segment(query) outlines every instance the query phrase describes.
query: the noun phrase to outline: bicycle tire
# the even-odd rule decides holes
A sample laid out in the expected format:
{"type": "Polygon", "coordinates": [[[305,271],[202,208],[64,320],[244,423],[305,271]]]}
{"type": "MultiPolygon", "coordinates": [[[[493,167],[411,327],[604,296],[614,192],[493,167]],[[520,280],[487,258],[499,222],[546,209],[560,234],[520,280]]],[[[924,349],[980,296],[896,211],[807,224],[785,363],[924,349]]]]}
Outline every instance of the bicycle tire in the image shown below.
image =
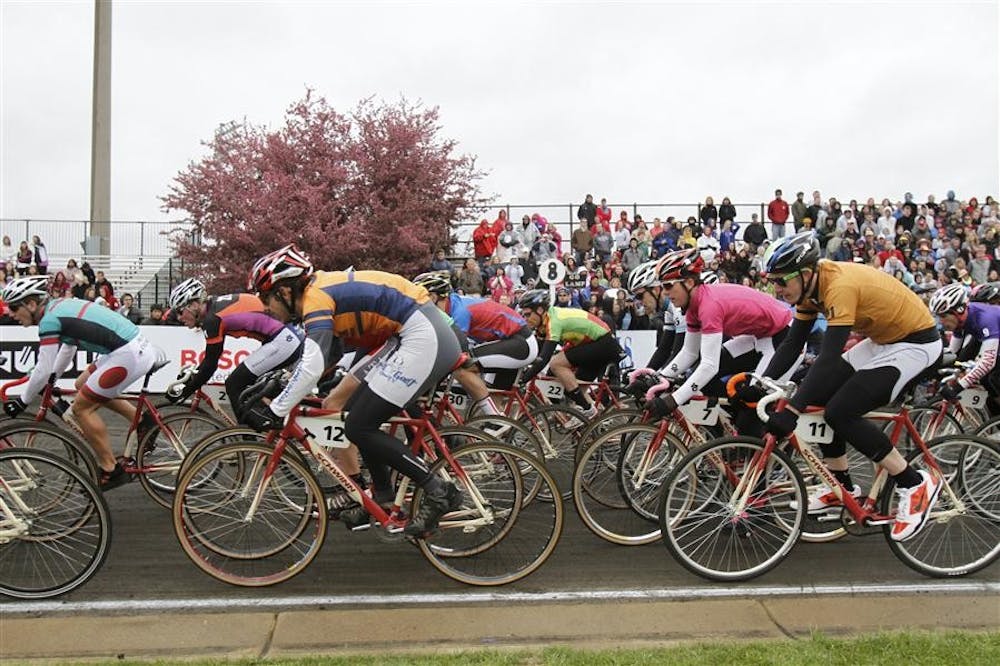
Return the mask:
{"type": "MultiPolygon", "coordinates": [[[[476,426],[480,423],[497,424],[496,417],[477,417],[463,426],[451,426],[437,429],[438,434],[452,452],[459,450],[473,442],[492,442],[499,441],[524,451],[538,459],[542,459],[540,455],[541,447],[536,437],[521,424],[503,416],[502,424],[511,426],[512,430],[525,435],[525,439],[516,444],[494,437],[489,431],[485,431],[476,426]]],[[[535,500],[542,488],[542,480],[536,476],[530,475],[530,470],[522,470],[522,479],[524,484],[523,501],[525,505],[535,500]]]]}
{"type": "Polygon", "coordinates": [[[619,410],[606,410],[598,414],[594,419],[590,421],[580,435],[577,450],[576,463],[579,463],[580,457],[583,452],[596,437],[627,424],[640,421],[643,413],[640,409],[627,408],[619,410]]]}
{"type": "Polygon", "coordinates": [[[284,456],[262,491],[254,472],[262,468],[254,462],[271,459],[273,447],[249,440],[221,447],[195,460],[179,481],[172,513],[175,533],[185,553],[197,567],[217,580],[242,587],[259,587],[277,584],[300,574],[319,553],[327,532],[326,502],[314,474],[294,455],[284,456]],[[199,477],[199,470],[233,456],[245,456],[252,461],[248,478],[243,481],[252,492],[234,494],[232,485],[223,481],[190,487],[191,480],[199,477]],[[261,500],[251,520],[246,519],[253,498],[259,493],[261,500]],[[292,495],[300,502],[296,505],[287,500],[292,495]],[[225,536],[228,543],[219,543],[218,536],[225,536]]]}
{"type": "Polygon", "coordinates": [[[544,464],[555,480],[558,487],[563,489],[563,499],[569,499],[572,495],[572,479],[574,471],[579,437],[588,420],[582,411],[571,407],[559,405],[547,405],[517,418],[537,436],[544,453],[544,464]]]}
{"type": "MultiPolygon", "coordinates": [[[[544,492],[553,497],[560,496],[555,479],[540,460],[517,448],[495,441],[473,444],[452,454],[463,471],[456,474],[446,459],[440,458],[431,466],[431,473],[446,473],[462,491],[464,504],[459,511],[471,514],[468,520],[462,520],[453,513],[443,518],[440,529],[428,538],[416,540],[417,546],[434,567],[452,579],[474,586],[498,586],[525,578],[545,563],[557,545],[565,522],[562,502],[535,502],[525,505],[521,496],[523,492],[522,470],[531,468],[531,475],[539,477],[547,488],[544,492]],[[484,506],[493,510],[484,515],[471,499],[475,492],[484,506]],[[467,474],[463,461],[469,461],[469,468],[475,467],[475,475],[467,474]],[[504,517],[503,524],[496,524],[497,515],[504,517]],[[493,466],[488,468],[480,463],[485,459],[493,466]]],[[[411,504],[411,516],[418,510],[423,497],[423,488],[416,488],[411,504]]]]}
{"type": "Polygon", "coordinates": [[[171,508],[178,475],[184,459],[192,447],[205,437],[217,431],[223,424],[218,419],[198,412],[187,411],[169,414],[160,418],[163,423],[150,430],[138,445],[136,456],[136,464],[140,471],[137,475],[143,490],[159,505],[167,509],[171,508]],[[208,432],[191,432],[194,423],[206,428],[208,432]],[[167,428],[169,433],[178,440],[176,444],[162,429],[167,428]],[[151,441],[156,443],[155,448],[150,448],[151,441]]]}
{"type": "Polygon", "coordinates": [[[772,569],[787,557],[798,541],[805,514],[805,490],[803,480],[793,461],[781,449],[773,448],[741,514],[734,515],[733,501],[737,498],[734,492],[750,468],[747,463],[754,461],[764,450],[764,442],[751,438],[730,437],[712,441],[688,452],[665,478],[660,499],[659,520],[666,550],[687,570],[701,577],[715,581],[740,581],[752,579],[772,569]],[[794,510],[789,506],[791,502],[799,502],[794,510]],[[713,475],[719,483],[712,483],[713,475]]]}
{"type": "Polygon", "coordinates": [[[44,599],[62,595],[82,586],[100,570],[109,552],[112,533],[110,513],[102,495],[93,481],[73,463],[45,451],[30,449],[9,448],[0,451],[0,477],[6,481],[0,485],[0,497],[16,515],[24,511],[20,504],[27,505],[30,518],[26,533],[0,546],[0,594],[20,599],[44,599]],[[45,498],[46,511],[37,511],[40,498],[52,484],[61,486],[58,502],[45,498]],[[31,487],[20,491],[13,477],[32,473],[31,487]],[[43,577],[40,581],[14,580],[21,577],[33,579],[43,577]],[[31,538],[43,529],[47,532],[40,538],[31,538]],[[19,502],[13,501],[11,493],[17,493],[19,502]],[[19,462],[18,471],[13,470],[15,461],[19,462]]]}
{"type": "MultiPolygon", "coordinates": [[[[1000,557],[1000,522],[995,517],[1000,508],[1000,446],[993,440],[967,435],[940,437],[927,443],[929,453],[941,465],[945,483],[926,523],[921,530],[908,540],[901,542],[894,541],[891,536],[892,524],[886,525],[882,530],[891,550],[906,566],[927,576],[941,578],[969,575],[988,567],[1000,557]],[[942,460],[956,460],[955,469],[943,469],[942,460]],[[983,511],[984,506],[991,507],[992,511],[983,511]]],[[[880,511],[886,515],[895,515],[897,495],[894,491],[894,481],[890,476],[880,500],[880,511]]],[[[907,461],[916,469],[929,470],[923,451],[916,451],[907,461]]]]}
{"type": "Polygon", "coordinates": [[[10,447],[27,448],[46,451],[72,463],[85,472],[93,481],[98,482],[100,472],[92,447],[66,426],[46,421],[38,421],[23,419],[11,419],[0,425],[0,450],[10,447]]]}

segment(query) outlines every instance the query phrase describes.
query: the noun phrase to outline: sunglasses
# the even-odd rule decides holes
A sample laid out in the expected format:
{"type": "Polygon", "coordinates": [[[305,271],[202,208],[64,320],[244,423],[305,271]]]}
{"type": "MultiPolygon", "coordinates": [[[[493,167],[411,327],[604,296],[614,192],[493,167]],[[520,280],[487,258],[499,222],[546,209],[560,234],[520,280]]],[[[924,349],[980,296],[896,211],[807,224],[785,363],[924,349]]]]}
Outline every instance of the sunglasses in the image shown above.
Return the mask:
{"type": "Polygon", "coordinates": [[[795,271],[795,272],[787,274],[783,276],[768,277],[768,282],[774,285],[785,287],[790,280],[798,276],[802,276],[800,271],[795,271]]]}

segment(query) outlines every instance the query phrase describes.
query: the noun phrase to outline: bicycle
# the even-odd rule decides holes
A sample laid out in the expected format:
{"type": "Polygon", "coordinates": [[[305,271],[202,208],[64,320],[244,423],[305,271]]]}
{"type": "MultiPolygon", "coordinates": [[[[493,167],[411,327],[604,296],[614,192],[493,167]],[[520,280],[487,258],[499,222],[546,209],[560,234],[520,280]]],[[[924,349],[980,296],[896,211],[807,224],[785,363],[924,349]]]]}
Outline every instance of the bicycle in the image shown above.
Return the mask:
{"type": "MultiPolygon", "coordinates": [[[[798,541],[807,517],[808,496],[799,467],[771,434],[762,440],[737,436],[712,441],[687,453],[667,476],[660,495],[659,522],[667,551],[688,570],[711,581],[735,581],[752,579],[779,565],[798,541]]],[[[904,430],[918,447],[907,462],[930,473],[942,486],[938,502],[922,531],[907,541],[897,542],[890,537],[896,509],[893,479],[880,466],[867,496],[855,501],[809,447],[801,445],[802,438],[833,437],[820,409],[812,408],[802,415],[787,445],[803,458],[809,469],[842,499],[841,521],[844,531],[860,535],[881,528],[891,551],[907,566],[926,575],[940,577],[967,575],[991,565],[1000,555],[1000,523],[997,519],[997,471],[1000,467],[1000,447],[990,440],[964,435],[946,436],[925,442],[909,418],[905,405],[899,413],[872,412],[865,417],[893,422],[891,442],[896,443],[904,430]]],[[[771,393],[757,404],[758,417],[767,421],[766,407],[776,402],[779,409],[794,386],[756,377],[771,393]]]]}
{"type": "Polygon", "coordinates": [[[111,521],[107,504],[94,482],[74,464],[45,451],[20,448],[0,449],[0,594],[20,599],[43,599],[62,595],[83,585],[101,568],[109,550],[111,537],[111,521]]]}
{"type": "MultiPolygon", "coordinates": [[[[399,540],[408,518],[418,510],[424,493],[420,487],[411,491],[409,480],[401,476],[391,509],[382,508],[345,473],[322,444],[333,445],[343,433],[343,414],[300,405],[294,408],[274,442],[245,441],[219,446],[189,463],[179,481],[173,507],[173,526],[184,551],[196,566],[217,579],[239,586],[270,586],[299,574],[317,555],[327,534],[327,510],[322,491],[306,460],[314,459],[371,515],[372,523],[357,529],[374,529],[383,540],[399,540]]],[[[499,585],[519,580],[541,566],[553,552],[564,524],[561,502],[531,501],[531,494],[558,496],[557,483],[539,460],[517,448],[489,439],[484,433],[462,426],[438,430],[424,414],[417,418],[402,416],[392,418],[389,429],[404,428],[409,433],[413,452],[432,461],[431,472],[453,480],[463,492],[463,508],[444,516],[436,533],[415,543],[434,567],[451,578],[471,585],[499,585]],[[469,441],[453,449],[445,442],[461,435],[469,441]]]]}

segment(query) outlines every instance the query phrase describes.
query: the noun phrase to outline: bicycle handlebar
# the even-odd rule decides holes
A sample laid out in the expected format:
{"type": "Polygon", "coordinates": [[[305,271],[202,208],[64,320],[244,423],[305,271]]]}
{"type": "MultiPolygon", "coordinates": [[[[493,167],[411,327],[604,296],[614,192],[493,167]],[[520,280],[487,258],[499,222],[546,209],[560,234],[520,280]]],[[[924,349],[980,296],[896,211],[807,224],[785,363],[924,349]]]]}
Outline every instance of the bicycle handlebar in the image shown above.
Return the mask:
{"type": "Polygon", "coordinates": [[[175,381],[171,382],[165,389],[165,394],[175,397],[180,395],[186,383],[195,373],[197,369],[197,366],[190,364],[182,367],[182,368],[175,381]]]}
{"type": "Polygon", "coordinates": [[[783,382],[751,373],[746,373],[750,381],[759,385],[769,391],[768,395],[760,399],[756,406],[756,412],[759,418],[763,423],[767,423],[769,419],[766,409],[768,406],[780,400],[787,398],[795,388],[795,384],[789,381],[783,382]]]}
{"type": "Polygon", "coordinates": [[[5,401],[7,400],[7,392],[11,389],[27,382],[29,378],[28,374],[19,378],[0,385],[0,400],[5,401]]]}

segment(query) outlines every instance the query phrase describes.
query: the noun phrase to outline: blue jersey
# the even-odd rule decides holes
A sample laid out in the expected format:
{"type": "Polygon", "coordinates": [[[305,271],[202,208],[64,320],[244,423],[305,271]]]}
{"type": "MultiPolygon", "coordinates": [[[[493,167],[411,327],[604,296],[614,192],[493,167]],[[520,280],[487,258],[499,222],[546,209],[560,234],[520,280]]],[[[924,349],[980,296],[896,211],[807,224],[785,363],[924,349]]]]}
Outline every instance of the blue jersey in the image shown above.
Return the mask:
{"type": "Polygon", "coordinates": [[[980,342],[991,339],[1000,339],[1000,307],[982,303],[973,302],[968,305],[968,313],[963,327],[955,331],[955,335],[959,337],[971,336],[976,340],[980,342]]]}
{"type": "Polygon", "coordinates": [[[100,354],[107,354],[123,346],[139,335],[138,327],[119,313],[89,301],[72,298],[55,300],[48,303],[39,324],[39,344],[44,345],[61,343],[100,354]]]}

